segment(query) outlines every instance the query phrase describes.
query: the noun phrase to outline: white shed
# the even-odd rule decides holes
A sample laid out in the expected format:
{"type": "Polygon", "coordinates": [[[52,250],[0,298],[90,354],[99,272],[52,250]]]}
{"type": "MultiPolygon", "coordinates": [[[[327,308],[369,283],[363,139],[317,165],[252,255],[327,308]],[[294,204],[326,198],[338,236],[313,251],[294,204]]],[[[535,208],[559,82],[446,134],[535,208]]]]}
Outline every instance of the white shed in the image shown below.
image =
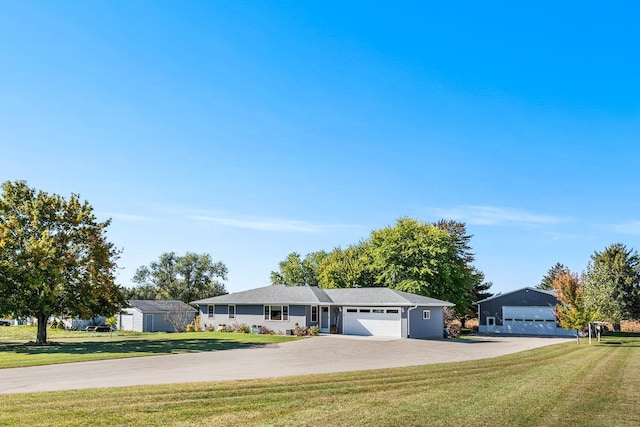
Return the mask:
{"type": "Polygon", "coordinates": [[[128,303],[129,307],[124,309],[117,317],[117,329],[125,331],[150,332],[171,332],[184,330],[185,326],[194,321],[197,311],[196,309],[181,301],[173,300],[130,300],[128,303]]]}

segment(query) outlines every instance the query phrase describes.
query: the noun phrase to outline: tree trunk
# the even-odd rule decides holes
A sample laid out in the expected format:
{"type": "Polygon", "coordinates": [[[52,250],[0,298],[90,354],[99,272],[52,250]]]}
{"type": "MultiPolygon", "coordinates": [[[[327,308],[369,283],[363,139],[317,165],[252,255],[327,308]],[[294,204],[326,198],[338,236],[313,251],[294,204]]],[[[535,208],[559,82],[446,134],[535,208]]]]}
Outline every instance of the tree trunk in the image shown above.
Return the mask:
{"type": "Polygon", "coordinates": [[[579,334],[580,332],[577,328],[576,331],[577,344],[580,345],[580,336],[579,334]]]}
{"type": "Polygon", "coordinates": [[[37,317],[37,336],[36,340],[35,345],[47,345],[47,323],[50,315],[39,314],[37,317]]]}

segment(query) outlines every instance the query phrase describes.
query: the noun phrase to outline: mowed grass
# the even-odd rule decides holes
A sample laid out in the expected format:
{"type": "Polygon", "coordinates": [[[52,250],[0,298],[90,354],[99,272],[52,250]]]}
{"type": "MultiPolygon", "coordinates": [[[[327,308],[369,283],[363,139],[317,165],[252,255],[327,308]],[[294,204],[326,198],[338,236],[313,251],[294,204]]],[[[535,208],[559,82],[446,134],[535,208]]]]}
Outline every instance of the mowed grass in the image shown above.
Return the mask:
{"type": "Polygon", "coordinates": [[[313,425],[389,426],[640,426],[640,337],[631,337],[607,337],[599,344],[577,346],[574,342],[550,346],[497,358],[465,362],[392,369],[264,380],[154,386],[32,394],[0,395],[0,425],[78,426],[91,425],[114,426],[200,426],[217,425],[240,426],[266,425],[270,426],[313,425]]]}
{"type": "Polygon", "coordinates": [[[297,338],[289,336],[245,334],[214,332],[180,333],[140,333],[124,332],[102,333],[78,331],[52,330],[48,332],[48,340],[54,344],[43,346],[24,345],[28,342],[35,340],[36,332],[35,327],[1,327],[0,332],[0,368],[21,367],[96,360],[209,351],[226,350],[236,348],[243,348],[287,341],[297,338]]]}

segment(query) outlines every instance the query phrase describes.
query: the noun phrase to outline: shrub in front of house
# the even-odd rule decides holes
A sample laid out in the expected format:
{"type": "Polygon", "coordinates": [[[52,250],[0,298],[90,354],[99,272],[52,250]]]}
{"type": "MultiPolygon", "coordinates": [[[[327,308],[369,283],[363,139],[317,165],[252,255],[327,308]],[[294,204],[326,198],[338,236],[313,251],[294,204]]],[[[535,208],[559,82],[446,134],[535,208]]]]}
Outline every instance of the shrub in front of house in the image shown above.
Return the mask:
{"type": "Polygon", "coordinates": [[[192,323],[190,323],[186,325],[185,331],[188,332],[195,332],[197,330],[195,325],[192,323]]]}
{"type": "Polygon", "coordinates": [[[57,320],[55,319],[51,322],[50,327],[52,329],[56,329],[58,324],[57,320]]]}
{"type": "Polygon", "coordinates": [[[63,321],[59,321],[57,327],[58,329],[62,329],[62,330],[66,329],[66,326],[64,322],[63,321]]]}
{"type": "Polygon", "coordinates": [[[298,324],[296,324],[294,330],[294,335],[299,336],[314,336],[319,334],[319,327],[318,325],[310,326],[312,327],[301,326],[298,324]]]}
{"type": "Polygon", "coordinates": [[[225,332],[240,333],[251,333],[251,327],[248,325],[235,323],[233,324],[224,325],[221,330],[225,332]]]}
{"type": "Polygon", "coordinates": [[[274,335],[275,333],[273,330],[265,326],[261,325],[259,327],[259,332],[257,333],[261,334],[274,335]]]}

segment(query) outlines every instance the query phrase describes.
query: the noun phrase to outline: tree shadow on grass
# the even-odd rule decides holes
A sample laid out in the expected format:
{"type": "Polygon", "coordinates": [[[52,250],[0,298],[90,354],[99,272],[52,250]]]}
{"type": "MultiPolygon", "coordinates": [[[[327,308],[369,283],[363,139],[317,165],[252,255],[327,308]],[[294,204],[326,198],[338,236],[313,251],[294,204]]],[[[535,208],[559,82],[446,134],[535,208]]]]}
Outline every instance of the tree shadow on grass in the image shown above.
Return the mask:
{"type": "Polygon", "coordinates": [[[134,340],[121,340],[90,342],[67,342],[51,343],[45,346],[38,346],[21,344],[17,345],[0,345],[0,351],[29,355],[52,354],[120,354],[124,356],[132,354],[172,354],[227,350],[234,349],[263,347],[266,343],[249,343],[233,340],[217,339],[213,339],[151,340],[138,339],[134,340]]]}

